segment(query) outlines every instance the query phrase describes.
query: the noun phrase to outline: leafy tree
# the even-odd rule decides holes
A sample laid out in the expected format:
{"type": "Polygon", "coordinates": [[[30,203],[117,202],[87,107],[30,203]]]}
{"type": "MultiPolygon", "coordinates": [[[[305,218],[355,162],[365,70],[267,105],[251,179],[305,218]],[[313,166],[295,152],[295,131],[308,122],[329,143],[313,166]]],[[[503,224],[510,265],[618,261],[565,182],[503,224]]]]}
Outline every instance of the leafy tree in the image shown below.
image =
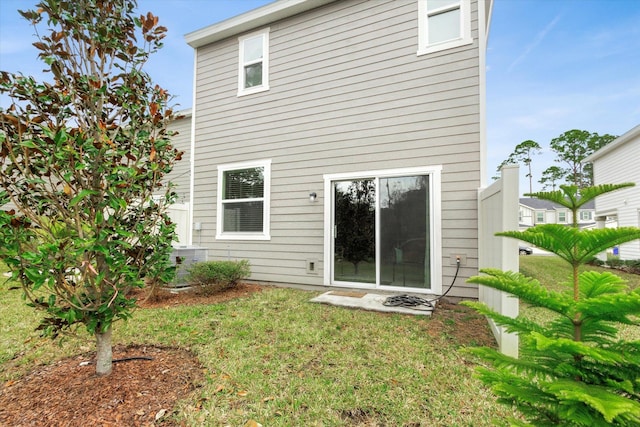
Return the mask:
{"type": "Polygon", "coordinates": [[[518,164],[521,162],[527,166],[528,171],[525,176],[529,178],[530,192],[532,192],[532,179],[533,177],[531,165],[532,161],[532,156],[541,153],[542,149],[538,143],[532,140],[526,140],[516,146],[513,152],[509,156],[509,157],[500,164],[497,169],[498,173],[506,164],[518,164]]]}
{"type": "Polygon", "coordinates": [[[609,247],[640,238],[640,229],[633,227],[579,230],[576,220],[579,208],[600,194],[634,185],[632,184],[590,186],[579,191],[577,186],[561,186],[559,191],[531,195],[563,205],[573,211],[574,227],[555,224],[540,225],[522,232],[508,231],[497,235],[517,238],[552,252],[570,264],[573,270],[569,282],[560,282],[567,290],[560,292],[547,290],[537,281],[518,273],[489,269],[481,270],[487,275],[472,277],[469,281],[513,294],[529,304],[546,309],[555,315],[547,324],[522,317],[510,318],[499,314],[477,302],[466,303],[521,337],[520,360],[487,348],[475,348],[470,351],[484,359],[493,367],[477,369],[481,380],[490,386],[500,402],[515,406],[529,423],[513,420],[513,425],[555,426],[559,425],[582,426],[640,426],[640,341],[623,340],[618,334],[618,325],[640,325],[640,289],[629,291],[623,280],[612,273],[588,271],[580,273],[578,268],[609,247]]]}
{"type": "Polygon", "coordinates": [[[19,12],[37,29],[45,20],[49,30],[33,44],[53,75],[53,82],[36,82],[33,77],[1,72],[0,93],[9,97],[10,107],[0,109],[0,205],[11,202],[17,210],[2,211],[0,218],[0,255],[19,282],[30,305],[46,312],[39,329],[54,338],[61,332],[83,326],[96,337],[98,374],[110,374],[112,367],[111,333],[114,320],[130,318],[135,301],[128,290],[143,286],[145,277],[169,281],[174,271],[168,260],[175,229],[165,211],[176,195],[162,181],[181,154],[172,147],[166,125],[172,117],[168,93],[151,82],[143,67],[149,56],[160,48],[166,30],[151,13],[138,17],[134,16],[136,0],[81,0],[73,1],[43,0],[32,10],[19,12]]]}
{"type": "Polygon", "coordinates": [[[574,129],[566,132],[551,141],[550,147],[556,154],[556,162],[567,164],[568,168],[565,172],[567,181],[580,188],[593,185],[593,176],[592,165],[583,163],[585,158],[602,147],[613,141],[617,137],[609,134],[601,135],[595,133],[591,133],[587,131],[574,129]]]}
{"type": "Polygon", "coordinates": [[[542,177],[538,182],[543,185],[543,190],[547,190],[550,186],[552,191],[556,191],[557,183],[563,180],[566,174],[566,172],[561,168],[557,166],[550,166],[542,172],[542,177]]]}

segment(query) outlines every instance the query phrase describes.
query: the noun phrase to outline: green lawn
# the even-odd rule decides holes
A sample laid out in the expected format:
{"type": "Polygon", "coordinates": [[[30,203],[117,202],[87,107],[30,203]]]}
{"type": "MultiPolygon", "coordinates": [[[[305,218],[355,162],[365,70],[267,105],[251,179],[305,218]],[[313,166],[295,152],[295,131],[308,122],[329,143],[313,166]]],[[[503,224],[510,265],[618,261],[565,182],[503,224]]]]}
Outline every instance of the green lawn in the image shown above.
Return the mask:
{"type": "MultiPolygon", "coordinates": [[[[567,263],[556,256],[520,256],[520,271],[526,275],[535,278],[548,288],[557,291],[568,289],[568,286],[562,286],[559,282],[571,282],[571,270],[567,263]]],[[[592,266],[589,265],[580,267],[580,271],[590,270],[599,271],[609,271],[619,276],[628,281],[629,288],[634,289],[640,287],[640,275],[630,274],[615,270],[592,266]]]]}
{"type": "MultiPolygon", "coordinates": [[[[270,288],[249,298],[235,300],[222,304],[138,310],[130,321],[117,323],[114,328],[115,344],[139,343],[188,348],[198,356],[206,371],[206,384],[196,394],[179,403],[177,419],[189,425],[220,425],[241,426],[252,418],[266,426],[339,426],[345,425],[430,426],[490,426],[494,417],[504,418],[510,412],[496,404],[490,392],[473,377],[474,362],[461,352],[461,347],[448,333],[430,334],[430,319],[346,309],[307,302],[318,293],[289,289],[270,288]]],[[[8,284],[3,284],[0,293],[0,316],[2,320],[0,344],[0,382],[16,379],[40,364],[46,364],[63,357],[93,350],[93,341],[83,333],[66,339],[60,345],[41,338],[33,331],[39,316],[22,302],[18,291],[7,291],[8,284]]],[[[448,327],[465,327],[449,319],[448,327]]]]}
{"type": "MultiPolygon", "coordinates": [[[[556,256],[520,256],[520,271],[527,276],[535,278],[541,282],[544,286],[551,290],[558,291],[568,291],[572,292],[572,279],[571,270],[567,263],[556,256]]],[[[601,267],[591,266],[581,266],[580,271],[590,270],[599,271],[609,271],[619,276],[625,280],[630,289],[637,289],[640,285],[640,275],[626,273],[616,270],[612,270],[601,267]]],[[[545,310],[521,304],[520,313],[524,316],[539,321],[549,320],[549,313],[545,310]]],[[[640,326],[634,326],[622,325],[620,328],[621,336],[626,339],[635,340],[640,340],[640,326]]]]}
{"type": "MultiPolygon", "coordinates": [[[[510,411],[494,402],[492,395],[473,375],[474,361],[462,352],[463,347],[446,333],[433,334],[433,319],[360,311],[309,303],[316,292],[273,288],[246,298],[220,304],[138,310],[129,322],[114,325],[115,344],[134,343],[188,348],[198,356],[206,371],[206,384],[195,395],[186,397],[178,406],[177,421],[190,425],[223,425],[240,426],[252,418],[266,426],[341,426],[345,425],[392,426],[490,426],[493,419],[512,415],[510,411]]],[[[93,350],[93,340],[83,333],[55,344],[39,337],[34,331],[39,315],[21,301],[19,291],[8,291],[10,283],[0,285],[0,382],[18,378],[38,365],[50,363],[63,357],[93,350]]],[[[543,282],[564,273],[554,257],[521,257],[523,271],[538,274],[543,282]]],[[[451,327],[465,328],[464,321],[451,327]]]]}

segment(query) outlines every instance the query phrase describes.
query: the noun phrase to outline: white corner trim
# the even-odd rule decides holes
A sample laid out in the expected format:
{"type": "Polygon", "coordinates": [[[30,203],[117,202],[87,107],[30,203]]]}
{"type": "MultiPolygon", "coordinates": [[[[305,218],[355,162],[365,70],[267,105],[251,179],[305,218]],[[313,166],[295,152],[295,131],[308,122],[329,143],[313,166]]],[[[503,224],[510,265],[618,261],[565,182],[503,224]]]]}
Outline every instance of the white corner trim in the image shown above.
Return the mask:
{"type": "Polygon", "coordinates": [[[189,189],[189,213],[188,211],[189,224],[187,238],[188,245],[193,245],[194,212],[195,182],[195,150],[196,146],[195,141],[195,124],[197,107],[196,109],[197,83],[197,69],[198,51],[194,49],[193,75],[192,94],[192,107],[190,111],[191,120],[190,127],[190,154],[189,158],[190,166],[189,189]]]}

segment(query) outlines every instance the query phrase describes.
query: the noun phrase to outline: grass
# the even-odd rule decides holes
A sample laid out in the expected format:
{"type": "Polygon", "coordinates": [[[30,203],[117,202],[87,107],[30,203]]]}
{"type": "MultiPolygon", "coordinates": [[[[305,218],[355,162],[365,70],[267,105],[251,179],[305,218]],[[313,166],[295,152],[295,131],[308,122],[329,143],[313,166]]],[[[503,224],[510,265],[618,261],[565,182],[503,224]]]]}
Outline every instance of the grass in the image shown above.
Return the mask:
{"type": "MultiPolygon", "coordinates": [[[[514,414],[506,408],[497,404],[488,389],[473,377],[475,362],[462,351],[463,347],[446,333],[433,334],[433,319],[352,310],[307,302],[318,293],[289,289],[272,288],[247,298],[219,304],[138,310],[130,321],[117,323],[114,327],[115,345],[129,343],[174,346],[190,349],[197,355],[205,370],[206,382],[196,395],[188,396],[178,404],[176,422],[188,425],[244,425],[250,418],[266,426],[341,426],[346,425],[387,426],[489,426],[495,418],[503,419],[514,414]]],[[[8,291],[9,283],[0,284],[0,382],[18,378],[40,364],[48,364],[63,357],[94,350],[93,340],[84,333],[65,339],[60,345],[39,337],[34,330],[40,315],[24,305],[18,291],[8,291]]],[[[569,271],[556,257],[520,257],[523,273],[537,277],[551,287],[556,287],[557,277],[568,277],[569,271]]],[[[640,286],[640,276],[626,275],[632,287],[640,286]]],[[[524,315],[542,315],[530,307],[522,307],[524,315]]],[[[464,328],[465,324],[449,325],[454,320],[444,319],[445,326],[464,328]]]]}
{"type": "MultiPolygon", "coordinates": [[[[567,283],[572,281],[570,266],[564,261],[558,257],[554,256],[520,256],[520,271],[527,276],[533,277],[540,281],[544,286],[552,290],[561,291],[569,288],[560,284],[563,282],[567,283]]],[[[609,271],[621,277],[628,282],[628,286],[632,289],[640,288],[640,275],[631,274],[615,270],[611,270],[606,268],[587,265],[580,267],[580,271],[609,271]]]]}
{"type": "MultiPolygon", "coordinates": [[[[462,352],[462,346],[447,333],[433,334],[432,319],[346,309],[307,302],[318,292],[273,288],[246,298],[219,304],[138,310],[130,321],[114,325],[114,345],[131,343],[182,347],[193,351],[202,363],[206,377],[204,386],[178,404],[176,422],[191,426],[210,425],[240,426],[252,419],[266,426],[342,426],[346,425],[431,426],[490,426],[493,419],[511,415],[510,411],[496,404],[490,392],[473,376],[474,362],[462,352]]],[[[3,320],[0,359],[0,382],[16,379],[38,366],[72,355],[93,350],[93,340],[82,332],[57,345],[33,332],[40,316],[24,304],[18,291],[7,291],[8,284],[3,284],[0,291],[0,316],[3,320]]]]}
{"type": "MultiPolygon", "coordinates": [[[[556,256],[520,256],[520,272],[527,276],[535,278],[548,289],[559,292],[572,290],[572,275],[570,266],[564,261],[556,256]]],[[[614,273],[627,281],[627,285],[631,289],[636,289],[640,287],[640,275],[632,274],[600,267],[587,265],[589,266],[580,266],[580,271],[606,271],[614,273]]],[[[550,320],[549,312],[543,309],[529,306],[525,304],[521,304],[520,313],[524,316],[537,321],[544,322],[550,320]]],[[[640,340],[640,326],[621,325],[619,329],[621,337],[631,340],[640,340]]]]}

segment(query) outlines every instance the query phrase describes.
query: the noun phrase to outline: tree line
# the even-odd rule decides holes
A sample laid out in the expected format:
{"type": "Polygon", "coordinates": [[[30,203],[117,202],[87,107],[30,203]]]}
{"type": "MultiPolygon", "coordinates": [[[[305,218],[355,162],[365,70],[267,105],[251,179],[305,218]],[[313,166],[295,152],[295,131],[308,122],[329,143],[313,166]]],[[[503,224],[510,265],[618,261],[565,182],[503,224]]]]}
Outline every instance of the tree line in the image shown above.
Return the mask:
{"type": "MultiPolygon", "coordinates": [[[[554,190],[563,183],[574,185],[580,188],[594,186],[592,164],[584,162],[585,158],[617,138],[617,136],[607,134],[601,135],[583,130],[570,130],[551,140],[549,147],[556,154],[555,162],[564,166],[551,165],[543,171],[538,182],[543,185],[543,190],[554,190]]],[[[529,180],[529,193],[533,193],[533,177],[531,164],[534,156],[542,153],[542,148],[536,141],[527,140],[515,146],[514,150],[497,168],[498,173],[506,164],[524,164],[528,170],[526,176],[529,180]]]]}

